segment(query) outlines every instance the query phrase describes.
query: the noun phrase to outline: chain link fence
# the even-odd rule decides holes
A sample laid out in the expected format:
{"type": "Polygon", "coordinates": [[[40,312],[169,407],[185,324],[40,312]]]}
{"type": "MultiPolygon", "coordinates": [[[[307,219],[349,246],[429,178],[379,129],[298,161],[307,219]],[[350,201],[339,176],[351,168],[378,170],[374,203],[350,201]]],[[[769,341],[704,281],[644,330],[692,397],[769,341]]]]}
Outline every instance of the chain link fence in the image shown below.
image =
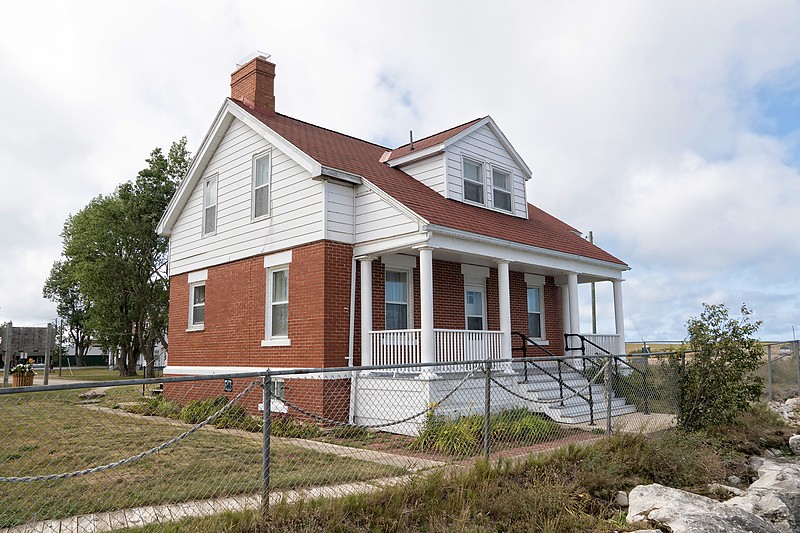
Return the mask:
{"type": "Polygon", "coordinates": [[[764,363],[757,373],[765,382],[764,397],[770,401],[783,401],[792,397],[800,396],[800,360],[798,356],[800,345],[800,341],[794,341],[766,343],[764,347],[764,363]]]}
{"type": "Polygon", "coordinates": [[[0,530],[5,531],[102,531],[253,508],[269,513],[269,503],[373,491],[448,466],[470,464],[478,459],[523,456],[574,443],[587,442],[617,432],[653,432],[674,425],[680,385],[676,372],[656,354],[622,357],[541,357],[503,361],[466,361],[450,364],[301,370],[245,374],[118,381],[0,389],[0,530]]]}

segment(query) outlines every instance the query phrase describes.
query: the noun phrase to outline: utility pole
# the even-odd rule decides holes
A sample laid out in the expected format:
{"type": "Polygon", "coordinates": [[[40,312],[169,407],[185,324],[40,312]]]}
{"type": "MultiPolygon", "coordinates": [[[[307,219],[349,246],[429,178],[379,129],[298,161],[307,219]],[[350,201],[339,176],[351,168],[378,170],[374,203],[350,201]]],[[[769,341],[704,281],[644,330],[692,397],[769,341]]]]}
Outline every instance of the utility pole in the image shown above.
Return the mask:
{"type": "Polygon", "coordinates": [[[43,384],[48,386],[49,382],[49,378],[50,364],[52,356],[53,345],[55,344],[52,340],[52,336],[54,332],[53,324],[49,323],[47,325],[47,330],[45,342],[45,354],[44,365],[45,363],[44,371],[43,384]]]}
{"type": "MultiPolygon", "coordinates": [[[[595,336],[597,333],[597,327],[596,304],[596,284],[594,281],[590,283],[591,289],[591,300],[592,322],[592,332],[595,336]]],[[[593,244],[593,232],[589,230],[589,242],[593,244]]]]}

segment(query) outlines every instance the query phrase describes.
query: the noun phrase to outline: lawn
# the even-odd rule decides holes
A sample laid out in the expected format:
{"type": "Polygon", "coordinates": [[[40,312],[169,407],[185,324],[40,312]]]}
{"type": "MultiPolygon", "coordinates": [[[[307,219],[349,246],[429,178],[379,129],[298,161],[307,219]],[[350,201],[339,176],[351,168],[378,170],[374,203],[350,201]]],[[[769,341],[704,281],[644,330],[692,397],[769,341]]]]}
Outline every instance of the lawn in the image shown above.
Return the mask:
{"type": "MultiPolygon", "coordinates": [[[[28,522],[139,506],[204,499],[240,494],[259,494],[261,487],[261,434],[208,428],[198,431],[170,447],[137,461],[86,475],[52,481],[8,482],[0,484],[0,528],[28,522]]],[[[143,452],[187,431],[192,426],[163,418],[135,416],[109,407],[141,398],[141,388],[133,386],[111,388],[101,403],[89,406],[77,404],[79,391],[13,394],[0,396],[0,477],[36,476],[76,471],[116,462],[143,452]]],[[[274,443],[271,450],[271,488],[275,490],[364,480],[403,474],[403,469],[322,453],[284,443],[274,443]]]]}

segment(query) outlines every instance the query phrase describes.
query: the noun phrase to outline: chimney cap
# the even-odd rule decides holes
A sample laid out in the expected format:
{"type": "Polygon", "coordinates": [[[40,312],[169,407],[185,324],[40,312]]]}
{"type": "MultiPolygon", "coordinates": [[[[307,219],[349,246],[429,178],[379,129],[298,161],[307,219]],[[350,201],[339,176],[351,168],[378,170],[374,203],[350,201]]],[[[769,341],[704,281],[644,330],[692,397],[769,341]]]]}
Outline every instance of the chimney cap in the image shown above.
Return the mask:
{"type": "Polygon", "coordinates": [[[257,50],[252,52],[241,59],[236,63],[236,68],[238,69],[245,65],[255,58],[261,58],[268,61],[271,55],[261,51],[257,50]]]}

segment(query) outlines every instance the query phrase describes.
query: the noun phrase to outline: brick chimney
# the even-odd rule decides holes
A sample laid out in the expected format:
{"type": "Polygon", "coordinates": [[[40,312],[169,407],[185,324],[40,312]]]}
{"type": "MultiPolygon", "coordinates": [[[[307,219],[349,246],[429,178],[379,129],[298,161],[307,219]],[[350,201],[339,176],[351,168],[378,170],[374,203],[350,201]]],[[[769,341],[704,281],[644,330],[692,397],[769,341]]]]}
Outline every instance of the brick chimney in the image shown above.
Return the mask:
{"type": "Polygon", "coordinates": [[[275,111],[275,95],[274,90],[275,64],[269,62],[265,56],[259,55],[244,64],[231,74],[231,98],[243,102],[248,106],[275,111]]]}

